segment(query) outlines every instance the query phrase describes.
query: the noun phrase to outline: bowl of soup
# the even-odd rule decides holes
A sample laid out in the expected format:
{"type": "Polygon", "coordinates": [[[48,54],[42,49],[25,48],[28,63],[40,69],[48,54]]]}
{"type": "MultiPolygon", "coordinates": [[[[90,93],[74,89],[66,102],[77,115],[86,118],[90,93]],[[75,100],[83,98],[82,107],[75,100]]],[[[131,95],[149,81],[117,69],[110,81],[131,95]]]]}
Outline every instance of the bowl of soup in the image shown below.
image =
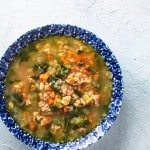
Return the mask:
{"type": "Polygon", "coordinates": [[[116,118],[119,113],[122,102],[123,87],[122,84],[122,75],[120,67],[113,53],[103,41],[91,32],[76,26],[53,24],[34,29],[26,33],[19,38],[9,47],[0,61],[0,115],[2,120],[12,134],[21,141],[30,146],[39,150],[50,149],[80,149],[85,148],[99,140],[109,129],[116,119],[116,118]]]}

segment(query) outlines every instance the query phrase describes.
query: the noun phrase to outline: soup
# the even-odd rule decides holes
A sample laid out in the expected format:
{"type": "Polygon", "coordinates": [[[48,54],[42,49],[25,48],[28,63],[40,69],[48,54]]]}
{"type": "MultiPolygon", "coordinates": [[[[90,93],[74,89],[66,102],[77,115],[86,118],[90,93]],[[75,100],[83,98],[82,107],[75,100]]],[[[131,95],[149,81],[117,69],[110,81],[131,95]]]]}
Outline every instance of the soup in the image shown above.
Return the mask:
{"type": "Polygon", "coordinates": [[[8,70],[5,82],[5,96],[7,103],[7,109],[11,115],[22,129],[31,135],[42,140],[57,143],[57,142],[61,143],[73,141],[86,135],[94,129],[101,121],[106,114],[111,99],[112,89],[112,83],[111,74],[102,57],[89,45],[79,40],[72,37],[60,36],[49,36],[37,40],[24,47],[15,57],[8,70]]]}

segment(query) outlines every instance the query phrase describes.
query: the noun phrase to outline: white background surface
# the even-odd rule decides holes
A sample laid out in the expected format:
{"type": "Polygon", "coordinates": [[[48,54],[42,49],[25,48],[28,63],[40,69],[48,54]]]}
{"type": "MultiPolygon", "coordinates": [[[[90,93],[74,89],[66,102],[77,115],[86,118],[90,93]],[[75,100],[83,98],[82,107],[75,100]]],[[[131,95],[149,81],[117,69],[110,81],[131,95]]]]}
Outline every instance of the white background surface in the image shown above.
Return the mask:
{"type": "MultiPolygon", "coordinates": [[[[13,42],[21,35],[27,31],[36,27],[54,23],[76,25],[91,31],[104,40],[105,43],[112,49],[120,64],[124,75],[124,101],[119,116],[109,132],[98,142],[86,149],[91,150],[150,150],[150,76],[150,4],[150,0],[1,0],[0,5],[0,57],[2,56],[9,45],[13,42]]],[[[0,150],[30,150],[32,149],[23,144],[10,134],[0,119],[0,150]]]]}

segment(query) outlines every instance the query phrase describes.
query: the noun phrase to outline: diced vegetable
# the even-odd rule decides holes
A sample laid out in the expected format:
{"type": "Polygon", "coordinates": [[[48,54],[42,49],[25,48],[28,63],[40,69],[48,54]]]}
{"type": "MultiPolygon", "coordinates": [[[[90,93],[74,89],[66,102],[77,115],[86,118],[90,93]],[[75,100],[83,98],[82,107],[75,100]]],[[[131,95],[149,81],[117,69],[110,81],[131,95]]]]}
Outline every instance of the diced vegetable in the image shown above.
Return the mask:
{"type": "Polygon", "coordinates": [[[14,93],[16,94],[13,94],[13,96],[16,101],[17,102],[22,103],[24,100],[23,95],[18,93],[14,93]]]}
{"type": "Polygon", "coordinates": [[[84,96],[82,97],[85,103],[85,104],[89,104],[92,100],[92,97],[88,96],[90,95],[84,94],[86,95],[82,95],[84,96]]]}
{"type": "Polygon", "coordinates": [[[88,66],[87,69],[91,74],[95,74],[97,72],[90,66],[88,66]]]}
{"type": "Polygon", "coordinates": [[[51,105],[49,106],[52,111],[54,111],[54,112],[59,110],[57,106],[55,105],[51,105]]]}
{"type": "Polygon", "coordinates": [[[83,93],[80,91],[76,89],[75,88],[74,93],[80,97],[82,97],[83,93]]]}
{"type": "Polygon", "coordinates": [[[80,49],[77,51],[77,55],[78,53],[79,55],[85,52],[83,51],[85,50],[80,49]]]}
{"type": "Polygon", "coordinates": [[[33,69],[35,71],[39,71],[41,73],[45,73],[47,70],[49,66],[48,63],[44,62],[40,63],[38,63],[34,64],[33,69]]]}
{"type": "Polygon", "coordinates": [[[77,125],[78,125],[82,123],[83,122],[83,118],[79,117],[74,117],[70,122],[72,123],[70,124],[77,125]]]}
{"type": "Polygon", "coordinates": [[[39,76],[39,78],[41,81],[45,81],[49,78],[50,74],[51,73],[47,72],[42,74],[39,76]]]}
{"type": "Polygon", "coordinates": [[[86,63],[82,61],[81,61],[77,64],[80,66],[82,66],[86,63]]]}

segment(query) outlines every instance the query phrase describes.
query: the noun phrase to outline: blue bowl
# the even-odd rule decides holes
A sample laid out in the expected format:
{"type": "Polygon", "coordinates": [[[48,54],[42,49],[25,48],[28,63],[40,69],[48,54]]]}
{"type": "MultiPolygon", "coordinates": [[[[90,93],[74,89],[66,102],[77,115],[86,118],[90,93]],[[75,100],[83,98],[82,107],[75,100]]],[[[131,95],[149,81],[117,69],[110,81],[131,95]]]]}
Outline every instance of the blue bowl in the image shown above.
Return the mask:
{"type": "Polygon", "coordinates": [[[120,67],[115,57],[112,52],[104,42],[94,34],[84,29],[80,28],[76,26],[69,25],[51,24],[53,25],[48,25],[34,29],[28,32],[23,35],[18,39],[9,47],[0,61],[0,115],[2,120],[11,133],[18,139],[24,143],[38,150],[62,150],[60,149],[71,150],[82,149],[87,147],[92,144],[101,139],[101,138],[110,128],[116,119],[119,113],[122,102],[123,92],[122,75],[120,67]],[[8,112],[6,108],[6,101],[4,95],[4,83],[5,77],[7,73],[8,68],[14,57],[21,49],[29,43],[38,39],[42,37],[48,36],[50,35],[60,35],[71,36],[81,40],[89,44],[97,50],[97,51],[103,58],[111,72],[112,76],[112,85],[113,85],[111,102],[106,116],[102,120],[100,124],[94,130],[84,137],[76,140],[73,142],[69,142],[61,144],[59,143],[52,143],[43,141],[37,138],[32,137],[31,135],[22,130],[12,117],[8,112]]]}

